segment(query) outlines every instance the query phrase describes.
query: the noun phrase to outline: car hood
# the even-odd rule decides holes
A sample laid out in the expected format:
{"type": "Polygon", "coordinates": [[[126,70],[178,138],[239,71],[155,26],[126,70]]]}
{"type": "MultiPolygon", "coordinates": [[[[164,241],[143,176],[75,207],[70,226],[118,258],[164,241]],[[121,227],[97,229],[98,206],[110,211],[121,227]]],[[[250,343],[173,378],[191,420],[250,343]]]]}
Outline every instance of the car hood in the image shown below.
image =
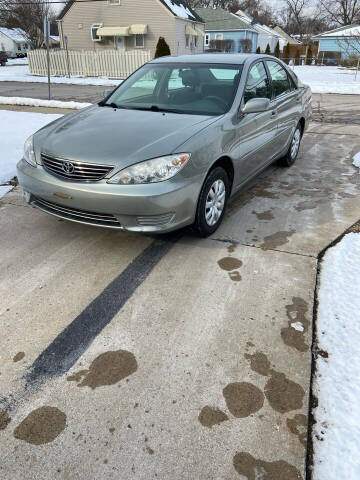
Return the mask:
{"type": "Polygon", "coordinates": [[[143,160],[169,154],[175,152],[177,147],[218,118],[211,116],[180,114],[147,111],[116,109],[96,105],[57,120],[39,131],[35,137],[34,142],[37,153],[43,152],[52,156],[73,160],[113,165],[124,167],[143,160]]]}

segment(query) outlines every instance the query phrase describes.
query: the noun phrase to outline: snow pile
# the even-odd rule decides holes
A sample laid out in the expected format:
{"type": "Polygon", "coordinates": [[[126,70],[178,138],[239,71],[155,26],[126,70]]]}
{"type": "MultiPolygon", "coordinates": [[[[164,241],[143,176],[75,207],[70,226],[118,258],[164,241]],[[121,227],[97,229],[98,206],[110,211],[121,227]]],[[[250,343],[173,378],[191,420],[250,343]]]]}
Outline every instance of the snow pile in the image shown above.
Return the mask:
{"type": "Polygon", "coordinates": [[[355,70],[348,70],[330,66],[303,66],[295,66],[294,70],[299,79],[305,84],[309,85],[313,93],[328,93],[351,94],[360,94],[360,72],[359,72],[355,81],[355,70]]]}
{"type": "Polygon", "coordinates": [[[360,233],[350,233],[326,253],[321,268],[317,330],[319,354],[317,361],[317,370],[314,382],[314,393],[320,403],[314,412],[316,422],[313,433],[314,451],[314,465],[313,476],[314,480],[336,479],[360,480],[360,445],[359,441],[360,421],[360,308],[359,284],[360,278],[360,233]]]}
{"type": "MultiPolygon", "coordinates": [[[[16,163],[22,158],[23,152],[23,146],[26,139],[32,134],[47,124],[62,116],[57,114],[46,114],[0,110],[1,139],[0,158],[0,185],[10,181],[16,174],[16,163]]],[[[2,191],[3,195],[7,192],[2,191]]]]}
{"type": "Polygon", "coordinates": [[[187,6],[184,6],[181,2],[177,2],[170,0],[163,0],[164,2],[170,9],[174,14],[175,15],[181,18],[188,19],[190,18],[195,19],[195,17],[190,11],[187,6]]]}
{"type": "MultiPolygon", "coordinates": [[[[0,81],[25,82],[47,83],[47,76],[38,76],[29,74],[29,65],[10,64],[5,66],[0,68],[0,81]]],[[[112,86],[119,85],[123,80],[110,79],[105,77],[80,77],[72,76],[71,78],[58,76],[60,77],[51,76],[51,83],[85,85],[97,85],[112,86]]]]}
{"type": "Polygon", "coordinates": [[[77,109],[81,109],[93,105],[90,103],[82,103],[70,101],[66,101],[46,100],[29,98],[21,97],[0,97],[0,105],[19,105],[39,107],[58,108],[77,109]]]}
{"type": "Polygon", "coordinates": [[[355,154],[353,158],[353,165],[356,167],[360,168],[360,152],[359,152],[355,154]]]}

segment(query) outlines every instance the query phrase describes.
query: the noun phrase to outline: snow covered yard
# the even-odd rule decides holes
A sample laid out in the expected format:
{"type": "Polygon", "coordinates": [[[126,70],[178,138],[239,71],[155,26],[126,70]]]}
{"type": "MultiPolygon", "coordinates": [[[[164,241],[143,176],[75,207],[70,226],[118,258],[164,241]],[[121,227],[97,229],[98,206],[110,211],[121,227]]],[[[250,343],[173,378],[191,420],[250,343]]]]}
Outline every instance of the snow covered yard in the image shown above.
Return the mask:
{"type": "Polygon", "coordinates": [[[0,160],[0,198],[12,188],[4,184],[12,179],[16,174],[16,164],[21,159],[23,151],[23,146],[26,139],[40,128],[61,116],[57,114],[48,114],[10,111],[0,110],[1,139],[0,160]]]}
{"type": "Polygon", "coordinates": [[[348,70],[337,67],[327,66],[295,66],[294,70],[296,74],[302,82],[309,85],[313,93],[327,93],[350,94],[360,94],[360,72],[358,72],[357,79],[355,80],[355,70],[348,70]]]}
{"type": "MultiPolygon", "coordinates": [[[[42,76],[30,75],[28,65],[14,63],[0,68],[0,81],[10,81],[43,83],[47,83],[47,76],[42,76]]],[[[82,85],[97,85],[112,86],[120,84],[121,80],[116,80],[103,77],[96,78],[90,77],[80,77],[72,76],[71,78],[54,76],[50,78],[52,83],[82,85]]],[[[17,59],[20,60],[27,60],[25,59],[17,59]]]]}
{"type": "Polygon", "coordinates": [[[348,233],[338,244],[327,251],[321,266],[317,328],[318,347],[320,351],[317,362],[317,369],[314,380],[314,394],[318,399],[318,406],[315,410],[314,415],[316,422],[313,431],[314,459],[313,480],[337,479],[360,480],[360,444],[359,440],[360,424],[360,310],[359,284],[360,280],[360,233],[348,233]]]}

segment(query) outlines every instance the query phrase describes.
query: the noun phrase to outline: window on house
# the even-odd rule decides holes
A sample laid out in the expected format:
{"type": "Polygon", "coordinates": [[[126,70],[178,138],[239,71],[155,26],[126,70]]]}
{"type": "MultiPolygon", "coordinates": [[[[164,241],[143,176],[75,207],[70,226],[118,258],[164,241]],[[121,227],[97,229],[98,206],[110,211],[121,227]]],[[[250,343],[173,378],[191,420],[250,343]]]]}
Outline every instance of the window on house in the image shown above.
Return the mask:
{"type": "Polygon", "coordinates": [[[188,48],[190,44],[190,35],[186,34],[185,37],[185,41],[187,49],[188,48]]]}
{"type": "Polygon", "coordinates": [[[120,5],[120,0],[108,0],[108,3],[111,5],[120,5]]]}
{"type": "Polygon", "coordinates": [[[204,40],[204,44],[205,46],[209,46],[210,42],[210,34],[205,34],[204,40]]]}
{"type": "Polygon", "coordinates": [[[194,46],[197,47],[197,44],[198,38],[196,35],[194,38],[194,46]]]}
{"type": "Polygon", "coordinates": [[[144,47],[144,35],[142,34],[137,34],[135,35],[134,36],[134,43],[135,47],[144,47]]]}
{"type": "Polygon", "coordinates": [[[216,33],[215,36],[215,40],[223,40],[223,33],[216,33]]]}
{"type": "Polygon", "coordinates": [[[101,36],[98,36],[97,34],[97,30],[103,25],[101,24],[93,24],[91,27],[91,37],[92,41],[100,41],[102,40],[101,36]]]}

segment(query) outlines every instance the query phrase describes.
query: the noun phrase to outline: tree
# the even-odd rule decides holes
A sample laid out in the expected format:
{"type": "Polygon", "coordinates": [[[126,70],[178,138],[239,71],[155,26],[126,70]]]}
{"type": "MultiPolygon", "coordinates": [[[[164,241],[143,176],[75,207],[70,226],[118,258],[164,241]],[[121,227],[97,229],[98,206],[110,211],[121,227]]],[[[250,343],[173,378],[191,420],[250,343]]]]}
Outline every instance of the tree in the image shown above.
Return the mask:
{"type": "Polygon", "coordinates": [[[256,50],[256,53],[259,54],[261,53],[261,50],[259,45],[256,50]]]}
{"type": "Polygon", "coordinates": [[[283,54],[282,58],[284,62],[288,64],[290,59],[290,45],[288,42],[284,47],[283,52],[283,54]]]}
{"type": "Polygon", "coordinates": [[[329,22],[335,25],[340,26],[344,26],[359,23],[360,21],[360,0],[318,0],[319,14],[329,22]]]}
{"type": "Polygon", "coordinates": [[[300,65],[300,53],[299,49],[297,49],[295,55],[295,65],[300,65]]]}
{"type": "Polygon", "coordinates": [[[55,14],[51,4],[42,0],[33,0],[30,2],[25,2],[22,0],[0,0],[0,25],[5,25],[9,28],[20,28],[25,32],[28,43],[30,44],[32,48],[38,48],[42,45],[44,40],[43,35],[43,23],[44,19],[55,20],[55,14]]]}
{"type": "Polygon", "coordinates": [[[306,58],[306,65],[310,65],[312,64],[313,56],[312,48],[311,44],[309,44],[307,49],[306,58]]]}
{"type": "Polygon", "coordinates": [[[271,55],[271,51],[269,43],[268,43],[265,50],[265,54],[270,55],[271,55]]]}
{"type": "Polygon", "coordinates": [[[278,41],[275,48],[274,52],[274,56],[278,58],[280,58],[280,50],[279,41],[278,41]]]}
{"type": "Polygon", "coordinates": [[[163,37],[159,37],[157,44],[154,58],[158,58],[163,56],[167,56],[171,54],[169,46],[163,37]]]}
{"type": "Polygon", "coordinates": [[[296,33],[301,35],[301,39],[304,33],[305,9],[309,6],[310,0],[284,0],[286,7],[284,13],[288,18],[288,22],[292,22],[297,30],[296,33]]]}

